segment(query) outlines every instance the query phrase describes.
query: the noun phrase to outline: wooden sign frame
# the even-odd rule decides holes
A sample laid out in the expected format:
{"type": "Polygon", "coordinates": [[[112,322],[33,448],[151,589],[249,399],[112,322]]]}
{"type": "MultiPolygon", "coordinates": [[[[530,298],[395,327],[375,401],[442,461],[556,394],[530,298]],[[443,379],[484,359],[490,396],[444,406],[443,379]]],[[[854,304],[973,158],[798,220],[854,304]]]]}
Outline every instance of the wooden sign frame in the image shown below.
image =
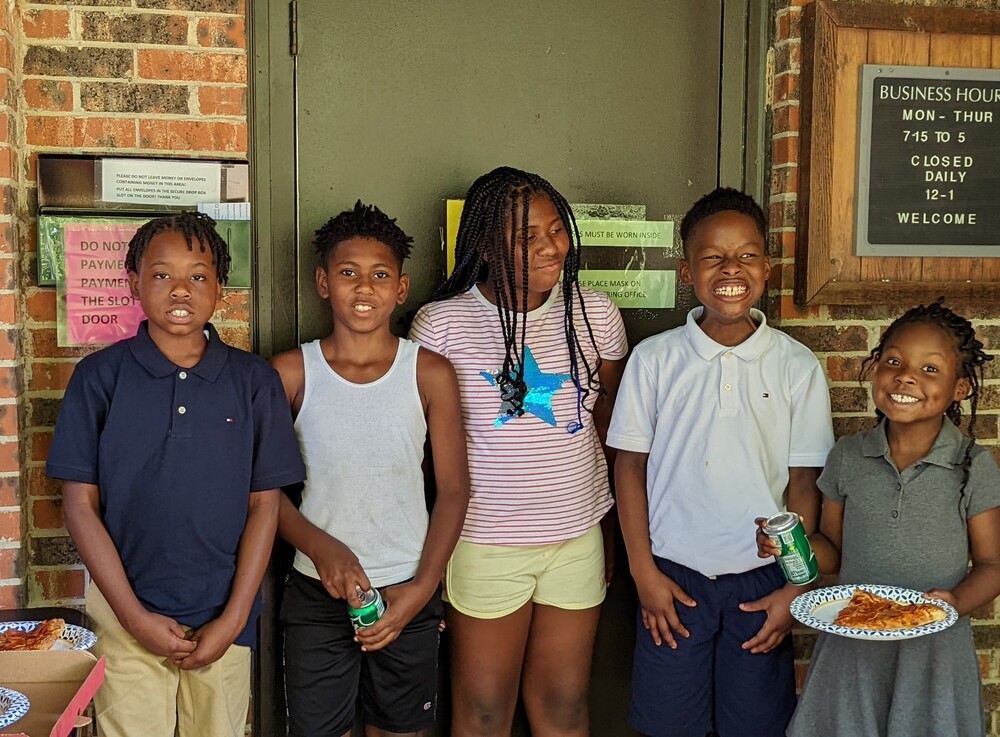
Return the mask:
{"type": "Polygon", "coordinates": [[[1000,11],[870,4],[860,5],[817,0],[804,8],[797,248],[795,256],[795,300],[800,304],[908,304],[944,296],[953,300],[1000,304],[1000,258],[855,256],[853,250],[856,200],[860,68],[863,63],[981,68],[1000,68],[1000,11]]]}

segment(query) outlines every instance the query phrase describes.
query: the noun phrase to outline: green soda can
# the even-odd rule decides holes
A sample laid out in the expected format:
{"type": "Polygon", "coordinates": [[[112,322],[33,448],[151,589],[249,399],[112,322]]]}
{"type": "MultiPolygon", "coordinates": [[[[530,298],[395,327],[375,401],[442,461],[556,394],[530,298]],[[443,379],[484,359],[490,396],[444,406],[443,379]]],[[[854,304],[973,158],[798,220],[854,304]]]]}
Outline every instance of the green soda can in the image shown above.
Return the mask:
{"type": "Polygon", "coordinates": [[[805,533],[799,516],[792,512],[783,512],[768,518],[764,530],[765,534],[779,545],[782,554],[777,559],[786,579],[792,584],[803,585],[813,582],[819,576],[817,560],[805,533]]]}
{"type": "Polygon", "coordinates": [[[383,615],[385,611],[385,602],[377,589],[373,588],[367,591],[358,590],[359,597],[361,602],[361,607],[355,608],[348,605],[347,610],[354,629],[358,630],[375,624],[383,615]]]}

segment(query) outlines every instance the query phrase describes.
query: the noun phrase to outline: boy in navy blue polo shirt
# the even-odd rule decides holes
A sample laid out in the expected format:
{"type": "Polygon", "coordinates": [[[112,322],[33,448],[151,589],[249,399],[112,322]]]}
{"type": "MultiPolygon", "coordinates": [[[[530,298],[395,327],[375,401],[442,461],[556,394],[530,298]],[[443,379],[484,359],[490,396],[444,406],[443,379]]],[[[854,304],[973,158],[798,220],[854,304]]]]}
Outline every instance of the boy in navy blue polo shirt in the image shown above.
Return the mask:
{"type": "Polygon", "coordinates": [[[94,700],[101,737],[186,737],[243,735],[249,699],[250,649],[254,644],[260,585],[275,534],[280,487],[303,481],[305,472],[280,379],[264,360],[224,344],[210,322],[231,265],[227,247],[206,215],[188,213],[150,221],[130,241],[125,263],[132,292],[148,317],[136,335],[82,359],[65,393],[47,466],[48,476],[61,480],[66,525],[93,580],[87,595],[87,609],[99,638],[94,652],[107,656],[107,681],[94,700]]]}

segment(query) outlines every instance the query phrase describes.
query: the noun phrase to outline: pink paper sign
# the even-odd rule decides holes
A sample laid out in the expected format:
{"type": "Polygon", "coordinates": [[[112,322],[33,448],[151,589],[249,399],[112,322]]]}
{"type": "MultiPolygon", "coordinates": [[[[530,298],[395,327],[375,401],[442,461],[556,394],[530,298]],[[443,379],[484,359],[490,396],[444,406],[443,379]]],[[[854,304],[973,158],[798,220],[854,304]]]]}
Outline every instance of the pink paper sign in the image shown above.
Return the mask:
{"type": "Polygon", "coordinates": [[[145,316],[138,302],[131,295],[124,264],[128,243],[141,224],[81,223],[64,225],[64,245],[65,249],[67,338],[72,345],[113,343],[135,335],[139,325],[145,316]]]}

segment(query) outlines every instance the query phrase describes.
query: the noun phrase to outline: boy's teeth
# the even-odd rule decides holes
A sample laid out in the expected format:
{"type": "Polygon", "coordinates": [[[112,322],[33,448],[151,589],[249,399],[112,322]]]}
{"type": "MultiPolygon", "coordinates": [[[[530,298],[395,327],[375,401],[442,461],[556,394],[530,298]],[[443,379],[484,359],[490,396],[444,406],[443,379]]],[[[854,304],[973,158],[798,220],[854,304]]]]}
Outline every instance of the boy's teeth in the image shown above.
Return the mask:
{"type": "Polygon", "coordinates": [[[186,310],[179,309],[173,310],[170,314],[174,316],[181,317],[188,316],[190,313],[186,310]]]}
{"type": "Polygon", "coordinates": [[[370,311],[374,308],[372,306],[368,305],[359,304],[354,306],[354,309],[358,311],[363,311],[365,312],[370,311]]]}
{"type": "Polygon", "coordinates": [[[736,286],[727,286],[719,287],[714,290],[714,293],[721,296],[739,296],[747,292],[747,288],[741,284],[736,286]]]}
{"type": "Polygon", "coordinates": [[[905,395],[895,394],[890,394],[890,398],[895,402],[900,403],[914,403],[918,401],[917,398],[905,395]]]}

